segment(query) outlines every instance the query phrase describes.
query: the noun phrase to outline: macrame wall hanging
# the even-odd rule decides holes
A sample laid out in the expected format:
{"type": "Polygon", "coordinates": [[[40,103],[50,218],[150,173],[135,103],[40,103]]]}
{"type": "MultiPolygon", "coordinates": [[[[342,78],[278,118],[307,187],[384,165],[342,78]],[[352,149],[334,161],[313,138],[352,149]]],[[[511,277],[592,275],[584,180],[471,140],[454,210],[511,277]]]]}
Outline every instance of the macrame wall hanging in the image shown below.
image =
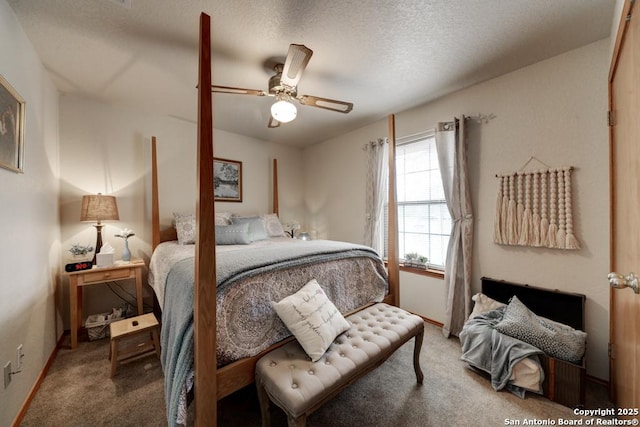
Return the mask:
{"type": "Polygon", "coordinates": [[[580,243],[574,234],[573,225],[571,173],[574,169],[570,167],[551,168],[532,156],[518,172],[501,174],[497,174],[499,188],[496,203],[496,211],[494,225],[494,242],[499,244],[568,249],[580,249],[580,243]],[[544,165],[544,169],[529,171],[523,170],[533,159],[544,165]]]}

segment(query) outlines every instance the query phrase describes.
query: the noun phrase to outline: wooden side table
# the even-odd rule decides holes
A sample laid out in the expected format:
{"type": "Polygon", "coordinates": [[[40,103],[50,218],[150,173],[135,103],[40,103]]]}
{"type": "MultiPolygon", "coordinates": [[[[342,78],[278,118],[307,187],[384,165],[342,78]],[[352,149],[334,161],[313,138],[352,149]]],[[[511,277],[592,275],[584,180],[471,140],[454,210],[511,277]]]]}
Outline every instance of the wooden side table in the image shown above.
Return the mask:
{"type": "Polygon", "coordinates": [[[120,262],[108,267],[95,267],[92,269],[69,273],[70,318],[71,338],[71,349],[77,348],[77,340],[78,330],[81,326],[82,318],[82,287],[97,284],[128,279],[135,279],[136,283],[136,295],[138,315],[143,315],[142,278],[142,269],[145,265],[143,260],[139,259],[135,259],[127,263],[120,262]]]}

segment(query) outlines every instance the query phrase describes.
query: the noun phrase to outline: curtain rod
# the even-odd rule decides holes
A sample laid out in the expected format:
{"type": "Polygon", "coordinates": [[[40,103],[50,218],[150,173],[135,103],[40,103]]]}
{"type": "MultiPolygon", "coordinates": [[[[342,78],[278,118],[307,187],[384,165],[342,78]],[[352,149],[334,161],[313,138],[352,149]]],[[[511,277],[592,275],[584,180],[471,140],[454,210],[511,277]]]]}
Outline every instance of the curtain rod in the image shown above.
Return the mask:
{"type": "Polygon", "coordinates": [[[497,117],[494,113],[487,114],[489,115],[478,113],[480,114],[474,115],[465,115],[464,118],[469,120],[473,120],[478,123],[480,124],[485,123],[485,124],[489,123],[489,121],[497,117]]]}

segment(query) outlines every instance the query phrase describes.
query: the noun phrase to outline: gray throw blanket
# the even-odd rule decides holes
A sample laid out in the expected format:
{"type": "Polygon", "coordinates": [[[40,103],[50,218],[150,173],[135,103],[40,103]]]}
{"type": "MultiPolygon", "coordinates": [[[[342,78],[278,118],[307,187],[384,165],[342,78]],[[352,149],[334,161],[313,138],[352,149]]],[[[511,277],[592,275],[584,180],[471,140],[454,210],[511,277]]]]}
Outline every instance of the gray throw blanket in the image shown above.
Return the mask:
{"type": "MultiPolygon", "coordinates": [[[[176,263],[167,276],[162,317],[161,339],[162,355],[161,360],[165,376],[165,397],[167,408],[167,419],[170,426],[175,425],[179,409],[181,396],[185,399],[183,388],[193,364],[194,334],[193,316],[194,294],[194,258],[190,257],[176,263]]],[[[248,247],[242,250],[216,253],[216,276],[218,289],[229,286],[247,276],[252,276],[275,270],[346,258],[367,257],[379,260],[378,254],[369,247],[342,242],[317,240],[319,241],[296,241],[281,247],[248,247]]]]}
{"type": "MultiPolygon", "coordinates": [[[[514,365],[526,357],[530,357],[536,364],[540,365],[537,355],[544,353],[537,348],[524,342],[501,333],[494,329],[494,325],[502,319],[505,307],[485,313],[469,320],[465,325],[459,336],[462,348],[462,360],[474,367],[490,374],[492,387],[497,391],[504,388],[523,399],[526,390],[509,383],[514,365]]],[[[544,378],[544,374],[541,368],[540,386],[544,378]]]]}

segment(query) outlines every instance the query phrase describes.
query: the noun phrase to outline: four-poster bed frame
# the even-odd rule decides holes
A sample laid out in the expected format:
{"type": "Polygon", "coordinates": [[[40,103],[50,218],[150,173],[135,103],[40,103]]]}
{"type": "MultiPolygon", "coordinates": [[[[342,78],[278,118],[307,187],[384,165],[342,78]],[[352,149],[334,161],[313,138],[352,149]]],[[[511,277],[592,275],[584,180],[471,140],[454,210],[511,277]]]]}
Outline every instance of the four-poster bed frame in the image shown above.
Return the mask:
{"type": "MultiPolygon", "coordinates": [[[[214,151],[213,142],[211,76],[211,40],[210,17],[202,12],[200,19],[199,67],[198,78],[198,146],[196,224],[194,311],[195,342],[194,353],[195,385],[195,425],[215,425],[217,418],[217,406],[214,402],[254,382],[256,361],[264,354],[292,340],[293,336],[272,346],[257,356],[246,358],[218,368],[216,357],[216,281],[214,203],[213,190],[213,163],[214,151]]],[[[393,305],[399,305],[399,278],[395,181],[395,134],[394,115],[389,115],[389,202],[388,275],[389,293],[383,301],[393,305]]],[[[176,229],[160,230],[156,137],[152,137],[152,245],[154,250],[163,241],[176,240],[176,229]]],[[[273,159],[273,212],[279,214],[278,200],[277,161],[273,159]]]]}

